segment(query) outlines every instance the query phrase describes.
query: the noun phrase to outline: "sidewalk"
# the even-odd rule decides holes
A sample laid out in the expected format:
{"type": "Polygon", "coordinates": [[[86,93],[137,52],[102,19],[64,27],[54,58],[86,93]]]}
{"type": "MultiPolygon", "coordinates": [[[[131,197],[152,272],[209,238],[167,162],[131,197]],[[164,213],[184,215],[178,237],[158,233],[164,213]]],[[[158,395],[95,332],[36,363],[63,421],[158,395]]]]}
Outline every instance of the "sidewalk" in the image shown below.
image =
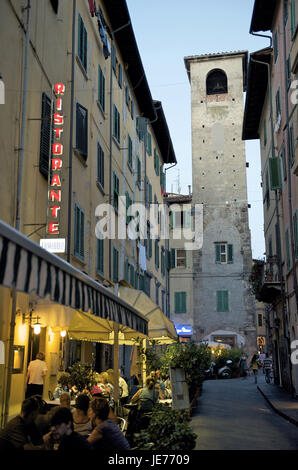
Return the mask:
{"type": "Polygon", "coordinates": [[[287,420],[298,427],[298,400],[291,397],[291,395],[287,392],[278,386],[273,384],[261,383],[256,386],[260,392],[274,411],[287,420]]]}

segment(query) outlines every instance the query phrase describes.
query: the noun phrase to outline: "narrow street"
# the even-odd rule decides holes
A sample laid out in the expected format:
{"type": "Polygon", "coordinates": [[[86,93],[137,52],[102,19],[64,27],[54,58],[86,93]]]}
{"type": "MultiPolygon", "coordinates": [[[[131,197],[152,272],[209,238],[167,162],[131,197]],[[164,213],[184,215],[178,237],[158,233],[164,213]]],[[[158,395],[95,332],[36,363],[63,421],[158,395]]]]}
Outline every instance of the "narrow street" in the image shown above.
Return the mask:
{"type": "MultiPolygon", "coordinates": [[[[203,387],[203,392],[198,401],[198,405],[192,420],[192,428],[198,436],[195,450],[298,450],[298,428],[276,414],[268,405],[254,383],[253,377],[249,377],[245,380],[240,379],[205,381],[203,387]]],[[[260,375],[257,380],[260,384],[264,383],[264,376],[260,375]]]]}

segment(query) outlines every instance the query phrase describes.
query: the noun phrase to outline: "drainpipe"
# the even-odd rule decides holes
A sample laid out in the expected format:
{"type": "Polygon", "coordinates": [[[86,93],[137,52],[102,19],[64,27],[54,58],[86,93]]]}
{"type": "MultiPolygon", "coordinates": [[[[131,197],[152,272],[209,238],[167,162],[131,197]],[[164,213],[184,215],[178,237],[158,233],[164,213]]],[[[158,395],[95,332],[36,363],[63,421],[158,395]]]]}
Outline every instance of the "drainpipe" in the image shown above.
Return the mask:
{"type": "MultiPolygon", "coordinates": [[[[281,295],[282,305],[284,337],[287,345],[287,355],[289,363],[290,381],[291,389],[293,392],[292,373],[292,366],[289,354],[289,344],[288,321],[286,311],[286,301],[283,282],[283,276],[281,254],[280,227],[280,221],[278,199],[278,193],[275,189],[275,205],[277,225],[277,239],[278,261],[278,269],[281,288],[281,295]]],[[[270,107],[270,116],[271,138],[271,153],[272,157],[275,157],[274,144],[274,138],[273,115],[272,96],[272,92],[270,76],[270,66],[268,63],[256,60],[252,58],[251,59],[252,62],[258,63],[267,67],[267,73],[268,87],[270,107]]]]}
{"type": "MultiPolygon", "coordinates": [[[[26,123],[27,86],[28,76],[28,61],[30,37],[31,15],[31,1],[28,0],[26,10],[27,8],[27,20],[26,37],[24,57],[24,73],[23,86],[22,109],[22,118],[21,131],[18,168],[17,195],[15,229],[20,230],[21,197],[22,189],[23,166],[24,152],[24,146],[26,123]]],[[[10,332],[8,347],[7,381],[6,386],[6,392],[4,410],[4,426],[7,422],[9,411],[9,403],[11,391],[11,385],[14,350],[13,352],[15,328],[16,309],[17,293],[14,287],[11,291],[12,303],[11,313],[10,332]]]]}
{"type": "Polygon", "coordinates": [[[72,36],[72,51],[71,74],[71,85],[70,120],[69,155],[69,175],[68,198],[68,219],[67,254],[67,262],[70,263],[71,247],[71,239],[72,205],[72,164],[73,142],[73,134],[74,100],[74,91],[75,51],[75,34],[76,12],[76,0],[73,0],[73,13],[72,36]]]}

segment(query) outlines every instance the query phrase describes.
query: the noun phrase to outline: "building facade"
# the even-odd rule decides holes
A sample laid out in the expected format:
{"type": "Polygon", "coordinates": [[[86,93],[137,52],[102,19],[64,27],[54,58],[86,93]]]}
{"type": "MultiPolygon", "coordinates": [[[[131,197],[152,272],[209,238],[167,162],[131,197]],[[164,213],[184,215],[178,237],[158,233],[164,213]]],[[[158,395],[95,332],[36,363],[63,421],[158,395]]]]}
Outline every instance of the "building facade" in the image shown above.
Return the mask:
{"type": "MultiPolygon", "coordinates": [[[[125,1],[97,1],[79,0],[72,2],[46,0],[42,2],[31,0],[25,10],[20,0],[5,1],[1,6],[1,46],[0,51],[1,73],[5,88],[5,104],[0,111],[0,136],[2,169],[0,177],[1,199],[0,218],[40,245],[40,239],[57,243],[59,238],[66,242],[66,247],[58,256],[100,284],[109,287],[117,296],[117,286],[121,283],[142,290],[168,313],[168,270],[166,264],[166,241],[157,235],[156,240],[146,240],[147,228],[150,217],[150,203],[155,203],[158,234],[162,226],[156,209],[162,206],[165,187],[164,164],[177,162],[161,102],[152,99],[125,1]],[[137,236],[133,236],[128,228],[134,218],[137,236]],[[145,211],[140,206],[129,214],[128,209],[134,203],[144,205],[145,211]],[[111,233],[104,238],[99,237],[108,227],[111,233]],[[99,228],[105,214],[108,223],[99,228]]],[[[75,360],[96,363],[99,369],[111,367],[111,352],[109,347],[88,342],[78,343],[60,335],[68,329],[73,311],[46,299],[41,299],[33,292],[29,295],[16,293],[16,324],[14,328],[14,344],[25,347],[24,366],[21,372],[12,375],[9,416],[17,413],[24,394],[24,384],[27,363],[38,349],[44,351],[51,372],[46,376],[45,391],[52,390],[57,382],[58,370],[53,364],[59,363],[59,371],[75,360]],[[31,324],[24,320],[30,311],[42,324],[40,336],[33,335],[31,324]]],[[[9,350],[10,315],[13,307],[11,290],[0,287],[1,339],[9,350]]],[[[120,352],[120,365],[129,373],[130,352],[123,346],[120,352]]],[[[5,402],[7,365],[1,367],[1,404],[5,402]]]]}
{"type": "Polygon", "coordinates": [[[193,279],[194,336],[197,341],[206,340],[225,343],[243,348],[250,356],[256,349],[255,308],[254,299],[249,290],[248,275],[251,269],[251,243],[248,222],[248,211],[246,181],[246,165],[244,144],[241,140],[241,128],[243,112],[243,92],[246,86],[247,51],[186,57],[185,63],[191,87],[192,141],[192,164],[193,182],[192,205],[203,204],[203,243],[201,249],[193,251],[193,279]]]}
{"type": "Polygon", "coordinates": [[[296,89],[297,85],[297,36],[298,4],[297,0],[281,1],[273,1],[268,9],[263,2],[255,0],[250,30],[251,34],[271,33],[270,47],[253,53],[250,57],[248,86],[243,127],[243,139],[260,139],[264,209],[264,230],[266,245],[266,263],[260,273],[260,286],[258,298],[267,303],[270,344],[268,348],[273,354],[276,383],[280,384],[297,396],[298,373],[297,366],[291,362],[292,343],[297,339],[297,252],[298,243],[297,206],[297,138],[298,122],[296,89]]]}

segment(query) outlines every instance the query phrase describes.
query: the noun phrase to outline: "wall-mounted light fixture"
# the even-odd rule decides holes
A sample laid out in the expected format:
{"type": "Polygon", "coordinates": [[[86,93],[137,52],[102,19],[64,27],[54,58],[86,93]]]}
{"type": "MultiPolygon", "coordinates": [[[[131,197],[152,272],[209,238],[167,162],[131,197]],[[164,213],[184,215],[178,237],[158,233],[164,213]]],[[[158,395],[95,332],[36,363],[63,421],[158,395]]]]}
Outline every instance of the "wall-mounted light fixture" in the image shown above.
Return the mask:
{"type": "Polygon", "coordinates": [[[63,339],[66,335],[66,331],[64,328],[62,331],[61,329],[60,335],[63,339]]]}
{"type": "Polygon", "coordinates": [[[38,316],[33,316],[33,309],[31,309],[28,314],[24,313],[22,315],[22,321],[23,325],[27,320],[29,323],[29,325],[33,327],[34,333],[35,334],[37,335],[40,334],[42,324],[40,321],[40,317],[38,316]],[[32,322],[32,321],[34,321],[33,325],[32,322]]]}

